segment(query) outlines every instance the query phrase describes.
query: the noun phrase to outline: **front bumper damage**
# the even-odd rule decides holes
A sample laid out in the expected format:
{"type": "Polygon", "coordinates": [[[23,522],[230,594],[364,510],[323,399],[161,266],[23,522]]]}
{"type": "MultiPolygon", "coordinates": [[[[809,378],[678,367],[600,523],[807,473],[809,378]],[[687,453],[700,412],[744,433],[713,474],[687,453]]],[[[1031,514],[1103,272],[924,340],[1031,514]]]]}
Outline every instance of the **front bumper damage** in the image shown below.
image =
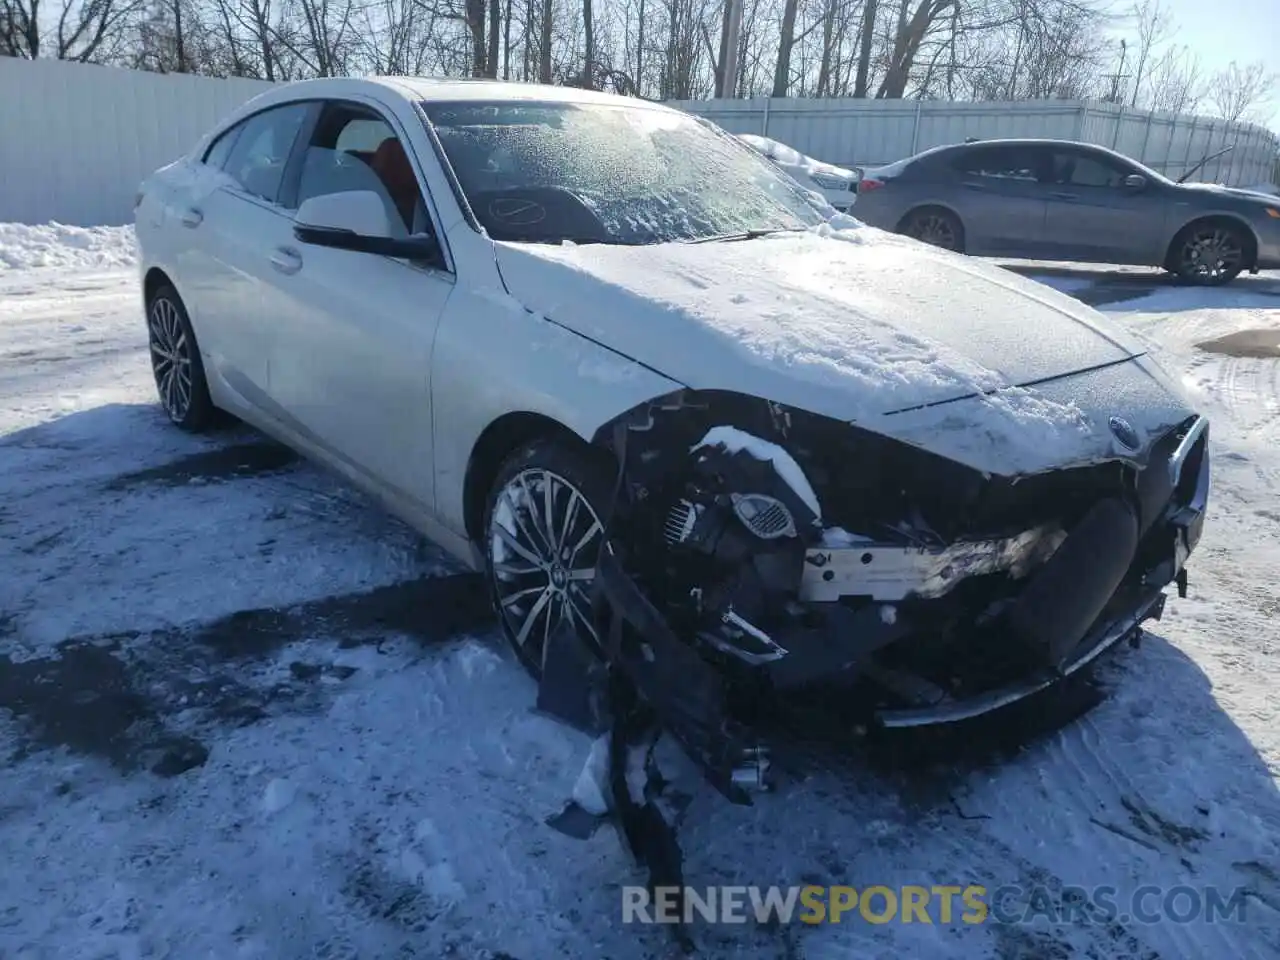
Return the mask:
{"type": "Polygon", "coordinates": [[[604,649],[593,652],[567,632],[556,639],[564,669],[547,671],[538,698],[544,710],[598,733],[619,721],[606,687],[622,682],[637,695],[623,711],[671,734],[729,800],[748,804],[750,788],[762,786],[767,751],[755,722],[769,706],[831,683],[849,691],[867,727],[890,729],[952,723],[987,714],[1039,693],[1082,670],[1162,613],[1166,585],[1186,591],[1186,562],[1201,536],[1209,489],[1208,422],[1194,415],[1164,432],[1133,457],[1034,477],[996,479],[883,438],[751,398],[682,393],[635,410],[600,437],[621,464],[608,541],[597,565],[595,614],[604,649]]]}

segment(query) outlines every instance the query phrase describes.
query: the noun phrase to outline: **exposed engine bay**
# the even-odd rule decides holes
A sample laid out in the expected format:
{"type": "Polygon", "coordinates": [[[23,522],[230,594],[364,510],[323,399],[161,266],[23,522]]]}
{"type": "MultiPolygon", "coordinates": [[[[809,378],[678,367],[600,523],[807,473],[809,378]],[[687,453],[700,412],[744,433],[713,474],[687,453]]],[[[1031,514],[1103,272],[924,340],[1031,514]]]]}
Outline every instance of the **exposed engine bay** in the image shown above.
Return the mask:
{"type": "Polygon", "coordinates": [[[1185,590],[1185,560],[1199,538],[1208,484],[1207,424],[1193,416],[1132,455],[1029,477],[995,477],[847,424],[742,395],[684,391],[634,409],[596,437],[620,463],[606,546],[597,565],[595,612],[604,649],[594,654],[564,631],[549,657],[538,700],[545,710],[598,732],[619,721],[601,684],[622,680],[637,693],[625,712],[634,721],[638,704],[650,722],[674,736],[717,788],[734,802],[749,802],[750,789],[767,787],[771,746],[761,742],[753,723],[761,706],[816,685],[842,684],[857,701],[869,727],[910,726],[963,720],[1026,697],[1075,671],[1161,613],[1166,584],[1185,590]]]}

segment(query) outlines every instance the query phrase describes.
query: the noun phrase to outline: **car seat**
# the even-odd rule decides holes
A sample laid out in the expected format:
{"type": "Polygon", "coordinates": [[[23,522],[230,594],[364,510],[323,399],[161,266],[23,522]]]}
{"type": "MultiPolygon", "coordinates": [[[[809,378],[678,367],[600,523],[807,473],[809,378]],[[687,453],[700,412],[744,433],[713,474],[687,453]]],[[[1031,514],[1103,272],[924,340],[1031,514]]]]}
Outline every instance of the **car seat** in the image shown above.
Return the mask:
{"type": "Polygon", "coordinates": [[[423,232],[426,220],[422,208],[420,188],[412,166],[401,142],[394,137],[389,137],[380,143],[374,154],[370,165],[386,187],[407,229],[412,233],[423,232]]]}

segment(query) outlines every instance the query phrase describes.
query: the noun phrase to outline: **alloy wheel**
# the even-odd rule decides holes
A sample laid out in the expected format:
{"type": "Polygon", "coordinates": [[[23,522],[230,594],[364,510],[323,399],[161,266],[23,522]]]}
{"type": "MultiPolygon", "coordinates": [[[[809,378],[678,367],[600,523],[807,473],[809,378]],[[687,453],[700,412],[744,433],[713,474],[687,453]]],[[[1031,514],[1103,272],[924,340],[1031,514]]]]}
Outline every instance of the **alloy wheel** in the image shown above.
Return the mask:
{"type": "Polygon", "coordinates": [[[939,214],[923,214],[915,217],[912,226],[911,235],[920,241],[949,250],[955,250],[957,245],[956,231],[949,218],[939,214]]]}
{"type": "Polygon", "coordinates": [[[171,420],[179,424],[185,419],[191,407],[192,391],[192,363],[191,346],[175,304],[162,295],[153,301],[148,318],[149,344],[154,375],[162,406],[171,420]]]}
{"type": "Polygon", "coordinates": [[[1242,244],[1236,232],[1225,227],[1205,226],[1196,230],[1185,239],[1180,252],[1179,273],[1189,278],[1212,281],[1234,276],[1242,268],[1244,252],[1242,244]]]}
{"type": "Polygon", "coordinates": [[[551,633],[564,621],[585,640],[598,646],[600,641],[591,617],[590,592],[604,532],[600,519],[582,492],[561,475],[533,466],[518,473],[508,481],[499,494],[491,514],[489,540],[491,570],[500,613],[512,639],[528,662],[544,667],[551,633]]]}

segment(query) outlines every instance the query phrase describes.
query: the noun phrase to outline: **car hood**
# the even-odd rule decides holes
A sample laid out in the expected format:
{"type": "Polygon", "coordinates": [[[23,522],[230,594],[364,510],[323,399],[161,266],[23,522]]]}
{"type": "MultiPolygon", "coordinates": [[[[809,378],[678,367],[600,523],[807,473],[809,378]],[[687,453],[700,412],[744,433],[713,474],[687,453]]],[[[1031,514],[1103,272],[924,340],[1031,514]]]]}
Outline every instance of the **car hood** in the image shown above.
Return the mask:
{"type": "Polygon", "coordinates": [[[1260,191],[1230,187],[1214,184],[1181,184],[1182,187],[1204,193],[1229,196],[1233,198],[1256,202],[1273,207],[1280,207],[1280,197],[1260,191]]]}
{"type": "MultiPolygon", "coordinates": [[[[693,388],[746,393],[892,434],[910,419],[913,442],[928,446],[925,420],[950,417],[952,435],[960,413],[953,402],[968,398],[962,418],[983,431],[1001,433],[1025,454],[999,459],[999,472],[1031,470],[1054,455],[1036,436],[1045,429],[1081,438],[1096,427],[1073,401],[1052,400],[1028,386],[1127,361],[1143,352],[1142,343],[1113,327],[1101,314],[1049,288],[1002,269],[871,228],[846,217],[814,230],[747,240],[643,246],[495,244],[500,271],[511,295],[526,308],[693,388]]],[[[1087,450],[1058,451],[1070,460],[1094,455],[1087,450]]]]}

